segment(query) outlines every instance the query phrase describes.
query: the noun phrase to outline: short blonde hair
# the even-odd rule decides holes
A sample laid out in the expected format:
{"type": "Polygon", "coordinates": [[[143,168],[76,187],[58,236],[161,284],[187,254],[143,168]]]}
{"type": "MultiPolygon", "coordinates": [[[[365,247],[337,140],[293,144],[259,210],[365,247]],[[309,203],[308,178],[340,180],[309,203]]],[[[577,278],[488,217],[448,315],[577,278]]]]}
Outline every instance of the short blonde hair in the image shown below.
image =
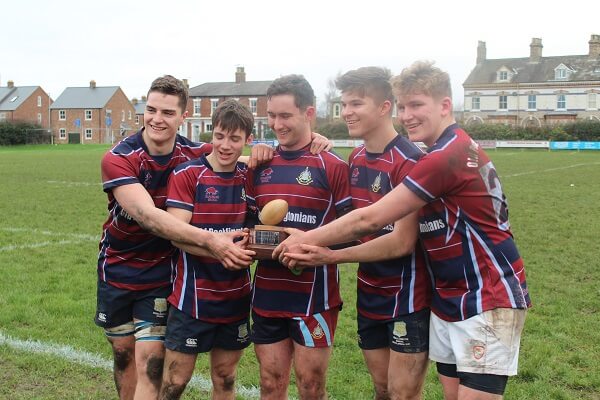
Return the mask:
{"type": "Polygon", "coordinates": [[[394,77],[390,81],[394,95],[398,97],[411,94],[424,94],[435,98],[452,97],[452,93],[449,74],[434,66],[434,61],[416,61],[411,66],[404,68],[400,74],[394,77]]]}

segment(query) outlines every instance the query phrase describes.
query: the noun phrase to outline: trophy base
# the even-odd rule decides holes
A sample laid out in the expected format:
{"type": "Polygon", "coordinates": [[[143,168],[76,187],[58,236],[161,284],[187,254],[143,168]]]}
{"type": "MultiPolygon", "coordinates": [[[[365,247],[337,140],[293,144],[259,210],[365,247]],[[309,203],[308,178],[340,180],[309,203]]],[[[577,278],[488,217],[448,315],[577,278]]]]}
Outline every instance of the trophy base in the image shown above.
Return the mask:
{"type": "Polygon", "coordinates": [[[254,228],[250,229],[250,234],[248,248],[249,249],[256,252],[254,259],[260,260],[271,259],[273,251],[282,241],[286,239],[289,235],[282,230],[285,228],[269,225],[256,225],[254,228]]]}

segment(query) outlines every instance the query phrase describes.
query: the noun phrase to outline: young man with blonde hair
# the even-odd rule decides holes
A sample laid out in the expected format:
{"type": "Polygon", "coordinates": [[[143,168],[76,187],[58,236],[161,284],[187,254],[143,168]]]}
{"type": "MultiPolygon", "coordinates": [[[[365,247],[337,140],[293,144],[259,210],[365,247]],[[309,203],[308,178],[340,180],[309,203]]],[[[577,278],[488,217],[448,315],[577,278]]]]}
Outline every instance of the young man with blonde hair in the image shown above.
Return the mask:
{"type": "Polygon", "coordinates": [[[502,399],[508,376],[516,375],[521,334],[530,302],[523,263],[513,239],[508,219],[507,204],[494,166],[483,150],[454,122],[449,76],[431,63],[419,61],[404,70],[392,82],[400,120],[412,141],[421,141],[428,146],[428,153],[419,160],[400,185],[371,206],[356,210],[329,224],[310,232],[296,232],[276,249],[275,256],[285,258],[285,253],[301,251],[300,244],[330,245],[355,239],[376,231],[387,224],[418,210],[420,235],[434,280],[430,334],[429,358],[436,362],[446,400],[483,400],[502,399]]]}

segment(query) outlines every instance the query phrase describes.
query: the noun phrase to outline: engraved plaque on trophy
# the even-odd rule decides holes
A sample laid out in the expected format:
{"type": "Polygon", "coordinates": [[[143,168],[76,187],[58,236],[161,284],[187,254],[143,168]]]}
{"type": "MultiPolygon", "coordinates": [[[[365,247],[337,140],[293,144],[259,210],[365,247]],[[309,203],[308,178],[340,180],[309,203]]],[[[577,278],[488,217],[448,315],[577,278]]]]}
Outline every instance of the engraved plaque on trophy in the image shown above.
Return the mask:
{"type": "Polygon", "coordinates": [[[273,250],[288,236],[283,230],[284,228],[275,226],[283,220],[288,210],[288,205],[286,201],[281,199],[276,199],[267,203],[259,213],[259,220],[264,225],[257,225],[250,230],[249,243],[248,248],[256,252],[255,259],[271,259],[273,250]]]}

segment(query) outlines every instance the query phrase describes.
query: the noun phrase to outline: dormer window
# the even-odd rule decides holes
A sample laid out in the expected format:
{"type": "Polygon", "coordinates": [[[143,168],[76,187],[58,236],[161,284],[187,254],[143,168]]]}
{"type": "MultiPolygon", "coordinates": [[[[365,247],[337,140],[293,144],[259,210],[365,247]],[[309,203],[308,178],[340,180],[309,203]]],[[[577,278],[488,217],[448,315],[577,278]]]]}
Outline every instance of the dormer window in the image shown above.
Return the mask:
{"type": "Polygon", "coordinates": [[[555,68],[555,79],[558,80],[564,80],[568,79],[572,71],[572,70],[563,64],[561,64],[555,68]]]}
{"type": "Polygon", "coordinates": [[[507,81],[508,79],[508,71],[499,71],[498,74],[498,81],[507,81]]]}

